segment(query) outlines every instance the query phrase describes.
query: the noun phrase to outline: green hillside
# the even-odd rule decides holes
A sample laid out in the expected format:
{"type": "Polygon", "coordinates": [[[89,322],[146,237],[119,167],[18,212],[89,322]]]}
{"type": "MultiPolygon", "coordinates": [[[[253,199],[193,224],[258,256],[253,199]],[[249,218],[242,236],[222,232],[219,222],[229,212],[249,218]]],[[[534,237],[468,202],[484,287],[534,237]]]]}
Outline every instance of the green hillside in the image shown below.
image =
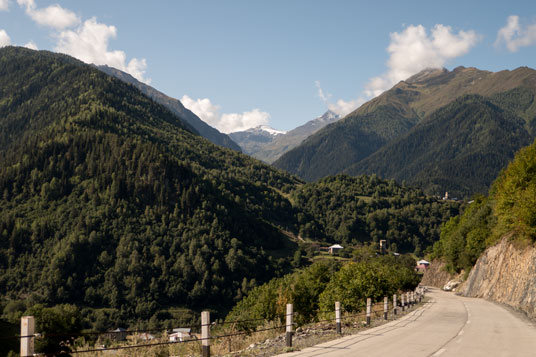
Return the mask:
{"type": "Polygon", "coordinates": [[[442,230],[440,241],[434,245],[433,258],[442,258],[448,263],[448,267],[451,271],[470,270],[482,252],[488,247],[496,243],[500,238],[507,236],[512,240],[534,244],[536,240],[536,142],[531,145],[522,149],[516,154],[514,159],[500,175],[493,184],[488,197],[480,197],[470,204],[463,214],[450,220],[442,230]]]}
{"type": "Polygon", "coordinates": [[[406,112],[401,106],[390,103],[380,106],[370,113],[359,114],[354,117],[348,117],[330,125],[308,138],[296,148],[286,153],[272,164],[277,167],[293,173],[308,181],[313,181],[326,176],[343,172],[348,166],[365,158],[373,153],[391,140],[408,131],[418,120],[417,116],[411,111],[406,112]]]}
{"type": "Polygon", "coordinates": [[[525,120],[515,115],[512,111],[502,109],[491,100],[477,95],[469,95],[460,97],[448,105],[431,114],[425,121],[411,129],[408,133],[393,141],[365,159],[345,170],[349,174],[375,173],[382,177],[390,177],[421,188],[431,194],[441,195],[447,190],[452,197],[467,197],[477,192],[485,193],[501,168],[506,166],[518,149],[529,144],[532,136],[527,130],[525,120]]]}
{"type": "Polygon", "coordinates": [[[398,84],[378,97],[368,102],[338,122],[319,131],[299,146],[283,155],[274,165],[297,175],[308,181],[343,172],[351,174],[377,174],[387,179],[405,180],[420,187],[430,194],[442,194],[447,191],[466,197],[478,192],[485,192],[494,178],[518,149],[529,143],[535,137],[536,107],[536,71],[523,67],[513,71],[489,72],[476,69],[459,67],[452,71],[442,70],[426,70],[398,84]],[[467,102],[472,95],[478,95],[490,105],[467,102]],[[478,170],[485,167],[485,173],[478,170]]]}
{"type": "Polygon", "coordinates": [[[458,204],[438,201],[417,190],[373,177],[350,178],[341,176],[316,184],[305,184],[297,178],[230,149],[222,148],[189,131],[180,119],[163,106],[154,102],[132,86],[67,56],[6,46],[0,52],[0,300],[5,316],[12,318],[25,311],[45,311],[42,306],[61,306],[53,311],[73,310],[68,304],[77,305],[86,325],[100,330],[139,322],[147,326],[157,326],[189,316],[189,312],[208,308],[223,313],[255,286],[291,271],[303,253],[298,236],[308,241],[359,243],[388,238],[402,252],[420,252],[439,238],[438,226],[458,212],[458,204]]]}
{"type": "Polygon", "coordinates": [[[441,201],[426,195],[421,190],[401,186],[393,180],[389,181],[378,179],[375,175],[354,177],[340,175],[323,179],[317,182],[305,185],[292,193],[292,201],[301,208],[307,223],[300,226],[300,235],[308,237],[332,237],[335,241],[344,245],[374,242],[384,239],[393,251],[410,252],[421,255],[423,250],[433,244],[438,238],[440,225],[459,212],[459,204],[452,201],[441,201]]]}
{"type": "Polygon", "coordinates": [[[15,48],[5,48],[0,51],[0,185],[2,213],[0,217],[0,293],[11,298],[27,297],[32,301],[102,306],[126,310],[123,314],[148,319],[163,306],[228,306],[250,286],[283,273],[287,268],[285,256],[293,253],[288,241],[278,230],[277,224],[292,225],[293,213],[291,205],[280,193],[299,181],[234,151],[220,148],[184,129],[180,120],[163,107],[153,102],[133,87],[66,56],[15,48]],[[272,251],[282,251],[274,259],[272,251]]]}

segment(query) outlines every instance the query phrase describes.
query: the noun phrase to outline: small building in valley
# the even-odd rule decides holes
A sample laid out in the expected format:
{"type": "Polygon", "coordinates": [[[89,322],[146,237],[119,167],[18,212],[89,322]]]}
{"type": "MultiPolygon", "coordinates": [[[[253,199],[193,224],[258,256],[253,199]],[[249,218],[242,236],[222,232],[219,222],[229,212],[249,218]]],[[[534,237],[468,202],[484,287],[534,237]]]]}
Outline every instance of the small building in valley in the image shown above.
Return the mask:
{"type": "Polygon", "coordinates": [[[330,254],[335,254],[340,250],[344,248],[342,246],[338,244],[335,244],[331,246],[330,245],[329,250],[330,254]]]}
{"type": "Polygon", "coordinates": [[[181,342],[186,341],[192,339],[191,333],[191,329],[189,328],[174,328],[172,333],[169,336],[169,341],[172,342],[181,342]]]}
{"type": "Polygon", "coordinates": [[[418,261],[416,266],[415,269],[418,272],[423,272],[427,270],[430,264],[431,263],[425,260],[421,260],[419,261],[418,261]]]}
{"type": "Polygon", "coordinates": [[[125,341],[127,337],[127,331],[125,328],[119,327],[117,329],[108,332],[107,336],[110,340],[121,341],[125,341]]]}

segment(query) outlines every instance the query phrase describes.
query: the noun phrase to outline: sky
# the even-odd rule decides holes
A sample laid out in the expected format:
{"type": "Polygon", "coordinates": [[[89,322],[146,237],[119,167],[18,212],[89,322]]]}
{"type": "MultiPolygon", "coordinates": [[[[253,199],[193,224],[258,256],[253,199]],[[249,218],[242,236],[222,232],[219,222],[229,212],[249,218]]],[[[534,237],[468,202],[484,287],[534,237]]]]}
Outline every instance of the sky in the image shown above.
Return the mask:
{"type": "Polygon", "coordinates": [[[280,130],[290,130],[321,115],[329,109],[344,115],[406,78],[426,68],[445,67],[450,70],[458,66],[473,67],[490,71],[511,70],[521,66],[536,67],[536,4],[533,0],[486,1],[430,0],[423,1],[262,0],[175,0],[171,1],[67,0],[0,0],[0,46],[14,45],[69,54],[87,63],[104,64],[126,71],[138,79],[177,99],[208,123],[225,133],[243,130],[260,125],[268,125],[280,130]]]}

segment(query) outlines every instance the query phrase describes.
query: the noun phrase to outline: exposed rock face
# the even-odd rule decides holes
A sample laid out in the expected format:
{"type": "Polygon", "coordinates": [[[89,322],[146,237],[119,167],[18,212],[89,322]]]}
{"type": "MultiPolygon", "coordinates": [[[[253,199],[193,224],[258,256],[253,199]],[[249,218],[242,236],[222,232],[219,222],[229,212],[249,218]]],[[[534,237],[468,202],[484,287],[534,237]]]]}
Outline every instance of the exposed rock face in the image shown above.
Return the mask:
{"type": "Polygon", "coordinates": [[[461,295],[472,297],[479,297],[503,303],[525,312],[532,318],[536,318],[536,249],[532,247],[517,248],[505,237],[500,243],[487,249],[480,257],[471,271],[467,280],[458,290],[461,295]]]}
{"type": "Polygon", "coordinates": [[[445,266],[446,265],[443,261],[437,260],[433,260],[428,268],[425,272],[421,284],[425,286],[431,286],[435,287],[442,288],[451,280],[455,277],[453,275],[446,271],[445,266]]]}

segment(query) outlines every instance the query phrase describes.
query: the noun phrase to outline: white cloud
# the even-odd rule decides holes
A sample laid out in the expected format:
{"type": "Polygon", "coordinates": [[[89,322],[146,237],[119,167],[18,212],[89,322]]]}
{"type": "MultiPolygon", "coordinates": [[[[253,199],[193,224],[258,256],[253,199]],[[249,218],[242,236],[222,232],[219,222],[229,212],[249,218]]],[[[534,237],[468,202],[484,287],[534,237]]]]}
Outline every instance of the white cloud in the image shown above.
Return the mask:
{"type": "Polygon", "coordinates": [[[251,111],[241,113],[223,114],[220,119],[219,130],[225,133],[229,133],[233,132],[246,130],[250,128],[256,127],[260,125],[269,125],[270,114],[266,112],[263,112],[256,108],[251,111]]]}
{"type": "Polygon", "coordinates": [[[522,47],[527,47],[536,44],[536,23],[522,27],[519,23],[519,16],[514,15],[507,17],[507,24],[498,31],[497,38],[494,45],[498,48],[504,43],[510,52],[516,52],[522,47]]]}
{"type": "Polygon", "coordinates": [[[339,99],[334,103],[330,102],[331,94],[324,92],[321,87],[319,81],[315,81],[318,97],[325,102],[328,108],[339,115],[344,116],[361,106],[368,99],[377,96],[397,83],[427,68],[442,68],[448,60],[468,53],[478,40],[478,35],[472,30],[466,31],[460,30],[456,35],[450,26],[438,24],[433,27],[430,36],[422,25],[408,27],[400,33],[390,33],[391,41],[387,49],[391,56],[387,62],[388,70],[383,75],[371,78],[361,96],[355,99],[347,101],[339,99]]]}
{"type": "Polygon", "coordinates": [[[26,43],[23,47],[24,47],[34,50],[38,50],[38,48],[34,41],[30,41],[26,43]]]}
{"type": "Polygon", "coordinates": [[[328,103],[332,95],[328,93],[329,94],[325,94],[321,86],[319,81],[315,81],[315,85],[317,89],[317,94],[320,99],[326,103],[328,103]]]}
{"type": "Polygon", "coordinates": [[[261,125],[269,125],[270,114],[256,109],[241,113],[232,113],[220,114],[220,106],[212,103],[209,98],[199,99],[193,99],[186,95],[184,95],[180,100],[184,106],[190,110],[206,123],[224,133],[229,133],[246,130],[261,125]]]}
{"type": "Polygon", "coordinates": [[[0,29],[0,47],[8,46],[11,44],[11,40],[9,36],[6,31],[2,29],[1,31],[0,29]]]}
{"type": "Polygon", "coordinates": [[[329,110],[343,117],[350,113],[356,109],[363,104],[366,100],[362,98],[358,98],[353,100],[347,101],[345,101],[341,99],[337,100],[335,104],[330,103],[328,106],[329,110]]]}
{"type": "Polygon", "coordinates": [[[201,119],[208,124],[214,127],[218,124],[220,115],[219,114],[220,107],[211,103],[210,99],[206,98],[202,99],[197,99],[195,100],[186,95],[184,95],[180,100],[184,106],[190,110],[194,113],[201,119]]]}
{"type": "Polygon", "coordinates": [[[8,11],[9,7],[9,0],[0,0],[0,11],[8,11]]]}
{"type": "Polygon", "coordinates": [[[325,103],[329,110],[343,117],[359,107],[359,106],[365,102],[365,99],[361,98],[362,97],[352,100],[346,101],[342,99],[338,99],[334,104],[331,101],[332,94],[324,92],[321,86],[319,81],[315,81],[315,85],[317,89],[317,94],[320,99],[325,103]]]}
{"type": "MultiPolygon", "coordinates": [[[[98,23],[95,17],[87,20],[80,26],[74,30],[67,30],[61,31],[57,36],[58,42],[54,50],[71,55],[87,63],[93,63],[97,65],[108,65],[129,73],[139,80],[146,83],[150,83],[150,79],[144,78],[147,65],[146,60],[134,58],[127,63],[126,54],[124,51],[116,50],[108,50],[109,40],[117,37],[117,30],[115,26],[109,26],[105,24],[98,23]]],[[[22,2],[28,0],[18,0],[22,2]]]]}
{"type": "Polygon", "coordinates": [[[38,9],[35,3],[35,0],[16,0],[21,7],[25,7],[26,12],[34,21],[40,25],[51,27],[57,30],[61,30],[70,27],[74,26],[80,23],[80,18],[72,11],[62,8],[60,5],[56,4],[51,5],[45,8],[38,9]]]}
{"type": "Polygon", "coordinates": [[[372,78],[367,85],[365,91],[366,96],[371,97],[377,96],[397,83],[426,68],[442,68],[448,60],[466,54],[478,41],[478,35],[472,30],[466,31],[460,30],[457,34],[453,32],[451,27],[440,24],[436,24],[429,35],[422,25],[408,27],[400,33],[390,33],[391,41],[387,49],[391,56],[387,63],[388,71],[381,76],[372,78]]]}

